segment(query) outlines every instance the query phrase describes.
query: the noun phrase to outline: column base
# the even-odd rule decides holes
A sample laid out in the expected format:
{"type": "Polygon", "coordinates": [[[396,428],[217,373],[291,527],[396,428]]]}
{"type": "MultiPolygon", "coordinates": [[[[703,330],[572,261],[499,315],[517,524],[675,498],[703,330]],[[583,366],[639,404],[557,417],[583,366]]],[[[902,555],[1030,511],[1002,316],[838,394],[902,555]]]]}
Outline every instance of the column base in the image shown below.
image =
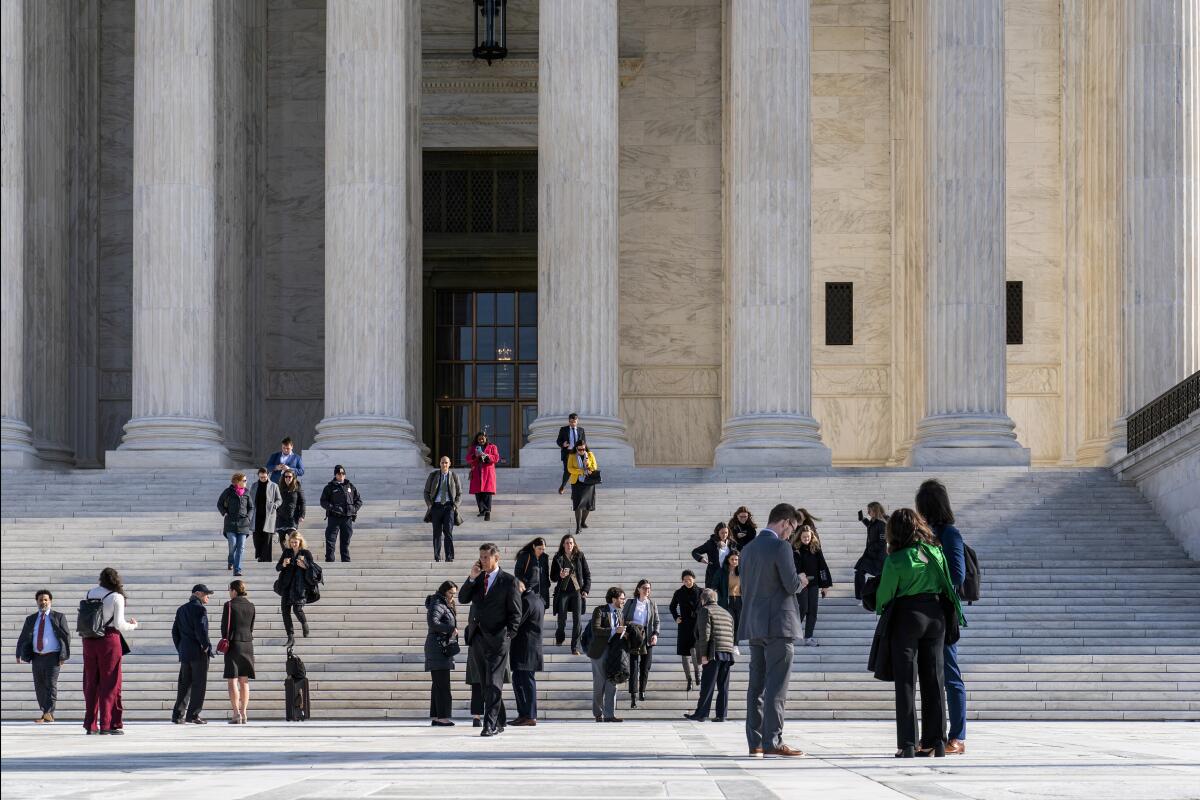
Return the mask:
{"type": "MultiPolygon", "coordinates": [[[[628,442],[624,421],[617,417],[588,416],[581,413],[579,425],[585,429],[589,449],[594,452],[601,471],[607,466],[635,466],[635,451],[628,442]]],[[[520,466],[525,467],[561,466],[561,449],[556,442],[559,429],[565,425],[567,413],[540,417],[531,424],[529,441],[520,451],[520,466]]]]}
{"type": "Polygon", "coordinates": [[[810,467],[817,468],[831,467],[831,451],[821,442],[819,423],[811,416],[795,414],[757,414],[734,417],[725,421],[720,442],[715,450],[714,465],[719,467],[736,466],[810,467]]]}
{"type": "Polygon", "coordinates": [[[1030,466],[1030,451],[1019,444],[1015,435],[1015,424],[1006,415],[954,414],[927,417],[918,424],[911,457],[913,466],[924,467],[965,466],[1030,466]]]}
{"type": "Polygon", "coordinates": [[[303,452],[306,470],[311,466],[332,468],[341,463],[349,472],[355,467],[423,467],[428,465],[411,424],[403,418],[361,415],[343,415],[324,419],[318,425],[314,444],[303,452]]]}
{"type": "Polygon", "coordinates": [[[105,468],[202,467],[219,467],[232,468],[237,466],[224,445],[221,426],[212,419],[181,417],[143,417],[130,420],[124,427],[123,441],[117,450],[106,451],[105,468]]]}
{"type": "Polygon", "coordinates": [[[2,417],[0,421],[0,469],[31,469],[44,468],[48,466],[41,460],[37,451],[32,442],[32,429],[25,423],[17,418],[2,417]]]}

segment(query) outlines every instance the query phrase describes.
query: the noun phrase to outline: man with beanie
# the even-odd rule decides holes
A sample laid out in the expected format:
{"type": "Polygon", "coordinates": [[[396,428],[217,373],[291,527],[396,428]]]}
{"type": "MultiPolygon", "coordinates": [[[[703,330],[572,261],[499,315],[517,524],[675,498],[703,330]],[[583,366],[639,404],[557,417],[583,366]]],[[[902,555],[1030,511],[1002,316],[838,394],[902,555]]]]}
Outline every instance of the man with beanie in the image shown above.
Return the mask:
{"type": "Polygon", "coordinates": [[[325,534],[325,562],[334,562],[334,549],[340,537],[340,561],[350,563],[349,543],[353,533],[353,523],[362,504],[362,499],[354,485],[347,479],[344,467],[339,464],[334,467],[334,478],[323,489],[319,503],[326,513],[327,524],[325,534]]]}

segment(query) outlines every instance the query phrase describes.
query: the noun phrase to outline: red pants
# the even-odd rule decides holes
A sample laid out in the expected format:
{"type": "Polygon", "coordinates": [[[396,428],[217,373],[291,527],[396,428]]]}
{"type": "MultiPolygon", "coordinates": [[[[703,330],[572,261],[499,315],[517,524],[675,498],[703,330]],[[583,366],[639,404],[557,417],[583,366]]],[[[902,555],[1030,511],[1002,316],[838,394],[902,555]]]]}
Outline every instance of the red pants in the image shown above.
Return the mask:
{"type": "Polygon", "coordinates": [[[94,730],[98,727],[103,730],[123,728],[123,708],[121,696],[122,680],[121,666],[122,650],[120,633],[110,628],[102,639],[83,639],[83,689],[86,709],[84,723],[85,729],[94,730]]]}

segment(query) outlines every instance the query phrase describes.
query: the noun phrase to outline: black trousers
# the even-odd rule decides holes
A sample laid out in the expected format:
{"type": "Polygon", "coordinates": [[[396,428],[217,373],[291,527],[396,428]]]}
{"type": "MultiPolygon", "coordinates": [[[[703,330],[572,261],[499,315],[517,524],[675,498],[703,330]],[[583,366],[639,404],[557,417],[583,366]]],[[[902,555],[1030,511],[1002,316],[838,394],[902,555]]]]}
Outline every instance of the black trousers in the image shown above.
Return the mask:
{"type": "Polygon", "coordinates": [[[453,700],[450,680],[451,670],[447,669],[431,671],[430,719],[449,719],[452,715],[452,704],[453,700]]]}
{"type": "Polygon", "coordinates": [[[734,643],[736,648],[739,640],[740,615],[742,610],[742,596],[736,596],[728,598],[728,604],[725,608],[733,618],[734,630],[734,643]]]}
{"type": "Polygon", "coordinates": [[[443,539],[445,544],[445,552],[447,560],[453,560],[455,556],[454,551],[453,533],[454,525],[454,507],[452,503],[434,503],[431,508],[431,513],[433,545],[435,560],[440,560],[442,556],[443,539]]]}
{"type": "Polygon", "coordinates": [[[470,707],[470,712],[473,717],[482,717],[484,711],[483,694],[483,690],[481,684],[469,684],[471,688],[470,707]]]}
{"type": "Polygon", "coordinates": [[[304,602],[294,601],[284,597],[281,601],[281,609],[285,631],[291,637],[294,633],[294,626],[291,617],[293,612],[303,627],[307,625],[304,602]]]}
{"type": "Polygon", "coordinates": [[[571,616],[572,620],[571,646],[573,650],[577,648],[582,631],[580,624],[580,617],[583,605],[583,600],[578,593],[562,594],[560,604],[560,609],[557,615],[556,643],[560,644],[564,641],[566,623],[568,612],[571,616]]]}
{"type": "Polygon", "coordinates": [[[797,596],[800,615],[804,623],[804,638],[808,639],[813,637],[817,616],[820,596],[820,592],[815,579],[810,579],[809,583],[805,586],[797,596]]]}
{"type": "Polygon", "coordinates": [[[562,488],[566,486],[569,480],[569,472],[567,466],[567,459],[563,457],[562,462],[562,475],[561,479],[560,488],[562,488]]]}
{"type": "Polygon", "coordinates": [[[632,696],[645,691],[652,662],[654,647],[648,645],[646,654],[630,653],[630,667],[629,690],[632,696]]]}
{"type": "Polygon", "coordinates": [[[476,673],[482,677],[481,685],[483,704],[483,728],[495,730],[503,727],[507,724],[503,700],[504,673],[508,660],[508,644],[502,632],[498,638],[499,644],[482,641],[483,633],[477,633],[478,642],[474,641],[469,649],[469,657],[476,659],[476,673]]]}
{"type": "Polygon", "coordinates": [[[489,492],[479,492],[474,495],[477,505],[479,513],[490,513],[492,506],[492,499],[495,493],[489,492]]]}
{"type": "Polygon", "coordinates": [[[272,534],[256,528],[253,533],[253,542],[255,555],[255,559],[260,562],[268,562],[272,561],[272,534]]]}
{"type": "Polygon", "coordinates": [[[200,716],[205,698],[209,658],[202,658],[180,663],[177,690],[177,697],[172,716],[173,719],[193,720],[200,716]]]}
{"type": "Polygon", "coordinates": [[[716,693],[716,717],[722,719],[727,716],[728,706],[728,695],[732,661],[710,660],[703,666],[699,690],[699,696],[695,716],[704,719],[708,718],[714,695],[716,693]]]}
{"type": "Polygon", "coordinates": [[[902,596],[894,601],[890,631],[895,687],[895,699],[898,749],[913,746],[930,747],[946,738],[945,720],[946,710],[943,671],[943,647],[946,621],[940,604],[934,595],[902,596]],[[921,702],[921,735],[918,741],[915,699],[915,686],[919,679],[921,702]]]}
{"type": "Polygon", "coordinates": [[[519,717],[530,719],[537,719],[537,703],[536,676],[535,671],[515,670],[512,673],[513,688],[519,717]]]}
{"type": "Polygon", "coordinates": [[[57,651],[49,653],[33,655],[32,670],[37,701],[40,709],[44,713],[54,714],[57,697],[57,682],[60,670],[60,653],[57,651]]]}
{"type": "Polygon", "coordinates": [[[325,561],[332,561],[334,557],[334,549],[339,540],[340,532],[340,559],[344,562],[350,562],[349,544],[353,533],[353,522],[350,517],[330,516],[327,522],[325,533],[325,561]]]}

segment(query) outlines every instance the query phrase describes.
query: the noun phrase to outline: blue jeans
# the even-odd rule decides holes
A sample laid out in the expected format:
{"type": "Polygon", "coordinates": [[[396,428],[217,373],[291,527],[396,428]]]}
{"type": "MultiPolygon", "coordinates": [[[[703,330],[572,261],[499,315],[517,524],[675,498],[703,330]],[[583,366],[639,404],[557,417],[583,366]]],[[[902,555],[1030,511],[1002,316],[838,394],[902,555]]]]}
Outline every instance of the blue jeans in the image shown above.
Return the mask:
{"type": "Polygon", "coordinates": [[[957,644],[944,646],[944,681],[949,722],[948,739],[966,740],[966,690],[957,661],[957,644]]]}
{"type": "Polygon", "coordinates": [[[241,571],[241,562],[247,537],[247,534],[235,533],[226,533],[222,535],[227,539],[228,547],[227,565],[232,566],[237,573],[241,571]]]}

